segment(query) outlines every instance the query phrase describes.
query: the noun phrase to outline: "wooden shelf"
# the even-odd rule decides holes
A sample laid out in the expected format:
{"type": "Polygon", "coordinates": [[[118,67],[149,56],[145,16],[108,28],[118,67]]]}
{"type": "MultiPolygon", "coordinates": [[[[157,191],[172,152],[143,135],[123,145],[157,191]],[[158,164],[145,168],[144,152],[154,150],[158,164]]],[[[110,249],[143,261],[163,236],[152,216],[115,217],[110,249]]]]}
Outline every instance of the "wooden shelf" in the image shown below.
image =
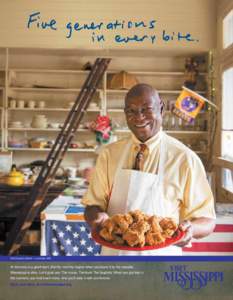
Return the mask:
{"type": "Polygon", "coordinates": [[[193,134],[191,135],[195,134],[199,135],[202,134],[206,134],[209,132],[205,131],[200,131],[196,130],[195,132],[195,130],[191,131],[190,129],[190,131],[186,130],[165,130],[166,133],[171,134],[183,134],[181,135],[185,134],[183,135],[189,134],[193,134]]]}
{"type": "MultiPolygon", "coordinates": [[[[128,75],[129,74],[141,76],[184,76],[185,74],[184,72],[180,71],[177,72],[175,71],[168,72],[164,71],[127,71],[128,75]]],[[[119,70],[109,70],[111,71],[107,71],[107,76],[108,74],[110,75],[119,73],[119,70]]],[[[199,75],[203,76],[208,74],[205,72],[200,72],[199,75]]]]}
{"type": "MultiPolygon", "coordinates": [[[[61,131],[61,128],[8,128],[9,131],[35,131],[33,132],[37,131],[41,132],[43,131],[47,132],[54,131],[56,132],[61,131]]],[[[77,132],[84,132],[88,133],[86,132],[92,133],[92,131],[88,129],[77,129],[77,132]]]]}
{"type": "MultiPolygon", "coordinates": [[[[9,111],[43,111],[47,112],[45,111],[52,112],[56,111],[59,112],[67,112],[71,110],[71,107],[70,109],[68,108],[48,108],[44,107],[46,108],[8,108],[9,111]]],[[[99,112],[102,110],[100,109],[95,109],[89,108],[91,109],[87,109],[87,112],[99,112]]]]}
{"type": "MultiPolygon", "coordinates": [[[[36,152],[40,151],[38,152],[48,152],[52,149],[48,148],[20,148],[8,147],[7,151],[8,150],[13,151],[23,151],[36,152]]],[[[96,149],[97,148],[81,148],[79,149],[68,149],[68,152],[84,152],[95,153],[96,149]]]]}
{"type": "MultiPolygon", "coordinates": [[[[112,113],[124,113],[124,109],[122,108],[107,108],[107,112],[112,113]]],[[[167,114],[174,114],[169,110],[165,110],[164,113],[167,114]]],[[[202,111],[198,114],[206,114],[209,112],[205,111],[202,111]]]]}
{"type": "MultiPolygon", "coordinates": [[[[67,93],[76,93],[81,91],[81,88],[48,88],[30,87],[9,87],[10,90],[18,92],[50,92],[67,93]]],[[[97,89],[96,92],[100,92],[102,91],[101,89],[97,89]]]]}
{"type": "Polygon", "coordinates": [[[88,75],[90,71],[86,70],[72,70],[50,69],[19,69],[15,68],[17,69],[9,69],[10,73],[11,71],[13,72],[30,73],[48,73],[65,74],[73,74],[88,75]]]}
{"type": "MultiPolygon", "coordinates": [[[[182,90],[157,90],[159,94],[180,94],[182,90]]],[[[127,90],[121,90],[107,89],[106,92],[110,94],[125,94],[129,91],[127,90]]],[[[201,94],[206,94],[206,91],[195,91],[196,93],[201,94]]]]}
{"type": "MultiPolygon", "coordinates": [[[[192,130],[194,131],[189,130],[191,131],[185,130],[187,131],[181,130],[165,130],[163,131],[169,134],[181,134],[183,135],[190,134],[194,135],[193,134],[201,135],[199,134],[206,134],[209,132],[205,131],[196,131],[192,130]]],[[[115,129],[114,132],[117,133],[129,133],[132,132],[128,129],[115,129]]]]}
{"type": "Polygon", "coordinates": [[[114,133],[129,133],[132,132],[128,129],[116,129],[115,128],[114,133]]]}
{"type": "Polygon", "coordinates": [[[113,108],[109,109],[107,107],[107,112],[112,113],[124,113],[124,109],[118,108],[120,109],[116,108],[111,109],[113,108]]]}

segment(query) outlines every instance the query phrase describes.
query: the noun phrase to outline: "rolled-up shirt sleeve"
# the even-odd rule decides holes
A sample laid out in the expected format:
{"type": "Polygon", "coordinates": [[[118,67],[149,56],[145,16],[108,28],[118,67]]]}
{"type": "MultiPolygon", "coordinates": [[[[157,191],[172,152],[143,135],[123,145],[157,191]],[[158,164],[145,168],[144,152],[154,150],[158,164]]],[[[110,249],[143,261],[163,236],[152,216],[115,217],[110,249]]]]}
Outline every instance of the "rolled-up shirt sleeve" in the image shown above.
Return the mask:
{"type": "Polygon", "coordinates": [[[99,155],[96,163],[95,170],[93,174],[87,191],[83,197],[81,201],[82,204],[86,206],[96,205],[101,207],[104,211],[106,211],[108,203],[110,191],[109,187],[108,170],[108,150],[104,149],[99,155]]]}
{"type": "Polygon", "coordinates": [[[187,219],[197,218],[202,217],[206,217],[215,219],[216,218],[214,206],[214,198],[209,184],[207,178],[205,170],[203,165],[200,159],[194,154],[189,156],[187,166],[184,183],[184,191],[182,204],[180,214],[180,221],[187,219]]]}

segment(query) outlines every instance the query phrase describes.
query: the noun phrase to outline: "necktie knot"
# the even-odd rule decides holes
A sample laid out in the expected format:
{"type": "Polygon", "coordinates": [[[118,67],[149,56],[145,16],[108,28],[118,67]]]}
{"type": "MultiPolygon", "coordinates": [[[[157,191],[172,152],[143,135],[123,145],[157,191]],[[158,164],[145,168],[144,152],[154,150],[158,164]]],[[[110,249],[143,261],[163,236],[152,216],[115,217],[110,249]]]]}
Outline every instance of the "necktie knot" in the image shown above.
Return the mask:
{"type": "Polygon", "coordinates": [[[139,144],[140,148],[136,156],[135,161],[134,168],[132,169],[137,170],[141,170],[143,169],[144,159],[144,155],[145,151],[147,148],[148,147],[144,144],[140,144],[140,146],[139,144]]]}

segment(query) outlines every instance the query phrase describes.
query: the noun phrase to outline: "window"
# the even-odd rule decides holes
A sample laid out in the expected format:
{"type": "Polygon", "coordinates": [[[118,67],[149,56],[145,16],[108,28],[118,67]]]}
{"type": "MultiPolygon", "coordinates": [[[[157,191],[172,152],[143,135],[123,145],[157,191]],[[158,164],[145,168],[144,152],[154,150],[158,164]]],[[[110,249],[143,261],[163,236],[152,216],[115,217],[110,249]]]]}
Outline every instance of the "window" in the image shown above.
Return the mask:
{"type": "Polygon", "coordinates": [[[215,157],[215,164],[218,168],[217,181],[217,198],[224,202],[233,202],[233,3],[226,3],[218,6],[218,38],[222,35],[222,41],[218,40],[219,65],[219,69],[221,73],[219,77],[219,85],[221,92],[221,96],[218,103],[221,108],[221,123],[218,123],[218,128],[221,138],[221,144],[217,143],[216,151],[218,157],[215,157]]]}
{"type": "Polygon", "coordinates": [[[223,170],[222,168],[222,185],[224,188],[232,193],[233,193],[233,171],[229,169],[224,168],[223,170]]]}
{"type": "Polygon", "coordinates": [[[226,16],[223,20],[223,45],[224,49],[228,47],[232,44],[233,44],[233,10],[231,10],[226,16]]]}
{"type": "Polygon", "coordinates": [[[233,161],[233,67],[232,67],[224,71],[222,79],[222,153],[221,153],[224,158],[228,159],[233,161]]]}

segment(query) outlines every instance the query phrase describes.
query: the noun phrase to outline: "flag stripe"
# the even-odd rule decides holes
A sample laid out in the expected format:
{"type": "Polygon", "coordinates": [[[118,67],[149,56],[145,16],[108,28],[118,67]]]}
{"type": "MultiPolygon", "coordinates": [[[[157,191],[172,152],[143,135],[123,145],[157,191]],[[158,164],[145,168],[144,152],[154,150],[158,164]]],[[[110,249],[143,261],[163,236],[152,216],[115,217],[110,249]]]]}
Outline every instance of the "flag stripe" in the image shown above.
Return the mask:
{"type": "Polygon", "coordinates": [[[216,224],[216,226],[214,230],[214,232],[232,232],[233,234],[233,225],[231,224],[216,224]]]}
{"type": "Polygon", "coordinates": [[[183,252],[183,256],[232,256],[233,254],[232,252],[197,252],[199,253],[195,252],[183,252]]]}
{"type": "Polygon", "coordinates": [[[221,243],[228,242],[233,242],[233,233],[223,232],[214,232],[206,237],[199,239],[194,239],[193,242],[203,242],[201,243],[210,242],[223,242],[221,243]]]}
{"type": "Polygon", "coordinates": [[[183,248],[183,251],[186,252],[191,252],[195,251],[196,252],[204,252],[202,251],[211,252],[232,252],[233,255],[233,242],[227,243],[220,243],[212,242],[210,243],[193,243],[191,248],[183,248]]]}
{"type": "Polygon", "coordinates": [[[70,215],[66,215],[66,219],[68,220],[72,220],[83,221],[85,220],[83,215],[69,214],[70,215]]]}

